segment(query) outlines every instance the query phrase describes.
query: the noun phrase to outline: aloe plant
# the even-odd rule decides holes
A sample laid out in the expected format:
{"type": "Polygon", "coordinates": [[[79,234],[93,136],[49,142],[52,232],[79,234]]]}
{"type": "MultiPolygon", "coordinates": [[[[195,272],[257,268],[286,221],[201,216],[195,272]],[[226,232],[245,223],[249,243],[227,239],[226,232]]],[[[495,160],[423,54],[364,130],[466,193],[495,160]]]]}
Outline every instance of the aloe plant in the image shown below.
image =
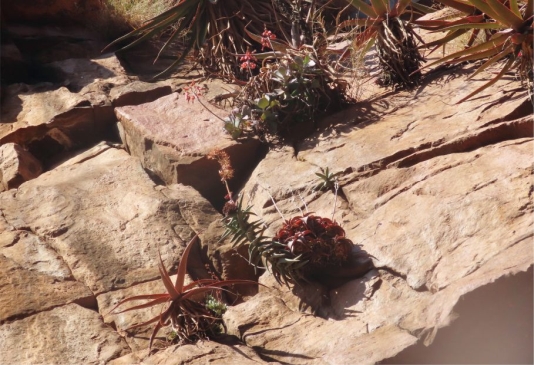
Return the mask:
{"type": "Polygon", "coordinates": [[[416,41],[417,37],[413,30],[411,23],[401,18],[402,14],[411,14],[415,11],[410,6],[412,0],[397,0],[392,7],[388,0],[371,0],[369,4],[363,0],[347,0],[348,3],[356,8],[368,17],[347,20],[341,23],[339,27],[356,27],[362,29],[355,37],[354,43],[355,47],[367,51],[375,44],[382,72],[381,82],[385,85],[412,87],[419,83],[422,74],[418,71],[424,59],[419,52],[416,41]]]}
{"type": "Polygon", "coordinates": [[[149,348],[149,355],[155,337],[161,328],[165,326],[171,326],[176,337],[183,341],[190,341],[206,335],[218,320],[204,302],[198,302],[194,298],[201,294],[224,290],[223,287],[238,284],[258,285],[255,281],[245,280],[229,280],[203,279],[195,281],[187,285],[184,284],[188,257],[192,248],[198,237],[194,236],[186,246],[179,264],[175,283],[173,283],[159,255],[159,269],[163,283],[167,291],[167,293],[139,295],[127,298],[119,302],[111,311],[112,313],[119,307],[128,302],[142,300],[149,300],[149,302],[131,307],[115,313],[117,314],[151,307],[158,305],[166,305],[160,314],[147,321],[128,327],[125,331],[135,328],[155,323],[153,331],[150,337],[149,348]]]}
{"type": "Polygon", "coordinates": [[[490,80],[457,102],[460,103],[471,98],[495,83],[511,70],[516,70],[523,81],[531,82],[533,75],[533,43],[534,39],[533,26],[533,18],[534,0],[527,0],[526,3],[521,3],[517,0],[507,0],[503,2],[496,0],[465,0],[465,3],[483,14],[484,18],[482,22],[464,20],[455,24],[443,27],[438,30],[449,31],[460,31],[474,29],[491,29],[495,31],[489,39],[479,44],[469,46],[465,49],[446,56],[434,62],[427,64],[424,68],[440,64],[452,65],[470,61],[486,60],[469,78],[474,77],[490,67],[496,65],[500,60],[505,60],[498,74],[490,80]]]}

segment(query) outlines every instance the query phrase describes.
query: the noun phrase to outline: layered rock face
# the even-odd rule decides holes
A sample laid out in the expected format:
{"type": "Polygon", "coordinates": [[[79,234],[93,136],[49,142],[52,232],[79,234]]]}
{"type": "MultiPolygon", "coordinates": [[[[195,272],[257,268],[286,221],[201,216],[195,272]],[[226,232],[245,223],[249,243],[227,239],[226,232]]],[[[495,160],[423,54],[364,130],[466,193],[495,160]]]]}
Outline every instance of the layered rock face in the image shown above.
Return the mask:
{"type": "MultiPolygon", "coordinates": [[[[227,112],[206,102],[207,97],[190,104],[176,91],[190,80],[147,83],[127,74],[112,54],[100,58],[56,61],[46,66],[61,81],[38,85],[13,84],[4,89],[0,130],[0,288],[0,364],[73,363],[220,364],[239,363],[330,364],[475,362],[532,363],[533,167],[534,138],[531,101],[517,81],[503,79],[483,92],[482,97],[455,106],[454,101],[479,86],[447,71],[434,74],[419,90],[374,96],[322,120],[323,128],[295,145],[267,148],[254,138],[237,142],[224,135],[221,119],[227,112]],[[237,173],[230,186],[234,193],[242,191],[244,201],[269,226],[267,233],[274,234],[286,219],[309,212],[338,221],[370,265],[362,267],[357,260],[337,272],[318,273],[319,281],[289,288],[279,285],[268,270],[258,278],[263,287],[241,289],[238,301],[231,300],[224,318],[229,335],[218,340],[166,347],[164,330],[156,341],[161,350],[148,357],[149,325],[124,332],[125,327],[147,320],[162,311],[157,307],[122,313],[110,312],[124,297],[165,292],[158,269],[159,253],[169,273],[174,274],[186,243],[197,233],[200,239],[188,262],[189,280],[211,276],[257,280],[258,275],[245,259],[247,252],[234,249],[228,240],[222,240],[221,208],[226,190],[218,175],[219,166],[206,156],[214,147],[227,152],[237,173]],[[321,168],[339,173],[333,189],[322,191],[315,189],[321,168]]],[[[219,81],[207,84],[212,94],[229,88],[219,81]]]]}

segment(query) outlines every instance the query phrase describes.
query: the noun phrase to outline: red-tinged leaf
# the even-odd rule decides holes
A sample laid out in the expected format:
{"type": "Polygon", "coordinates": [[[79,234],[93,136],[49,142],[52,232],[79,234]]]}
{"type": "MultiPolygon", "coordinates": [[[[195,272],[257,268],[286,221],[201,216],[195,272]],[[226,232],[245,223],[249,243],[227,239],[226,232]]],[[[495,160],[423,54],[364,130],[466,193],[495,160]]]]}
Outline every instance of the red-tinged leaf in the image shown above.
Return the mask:
{"type": "Polygon", "coordinates": [[[163,263],[161,258],[161,254],[158,249],[159,259],[159,269],[163,283],[165,286],[169,295],[174,300],[177,296],[178,298],[179,293],[175,288],[172,283],[172,281],[163,263]]]}
{"type": "Polygon", "coordinates": [[[116,308],[125,303],[131,301],[139,300],[156,299],[166,297],[168,298],[170,296],[166,293],[162,294],[158,294],[140,295],[127,298],[126,298],[122,300],[109,311],[108,314],[111,314],[116,308]]]}
{"type": "Polygon", "coordinates": [[[441,46],[446,44],[450,42],[451,40],[456,38],[466,33],[469,30],[459,30],[452,32],[447,35],[444,37],[438,40],[424,44],[418,47],[419,48],[430,48],[435,47],[430,53],[434,52],[437,49],[441,46]]]}
{"type": "Polygon", "coordinates": [[[157,316],[147,321],[133,325],[125,329],[124,330],[124,331],[128,331],[132,329],[137,328],[160,321],[160,315],[157,316]]]}
{"type": "Polygon", "coordinates": [[[439,64],[444,63],[450,60],[461,57],[492,49],[496,48],[503,44],[508,38],[507,34],[501,34],[493,40],[488,41],[476,46],[451,54],[440,59],[436,61],[430,63],[421,68],[420,70],[439,64]]]}
{"type": "Polygon", "coordinates": [[[473,61],[491,57],[500,52],[502,50],[498,47],[495,47],[485,51],[479,52],[465,56],[445,62],[447,64],[455,64],[462,63],[466,61],[473,61]]]}
{"type": "Polygon", "coordinates": [[[512,58],[508,60],[508,61],[498,75],[490,81],[474,91],[456,103],[457,104],[459,104],[467,100],[494,84],[500,79],[503,77],[506,72],[510,69],[513,64],[515,60],[512,58]]]}
{"type": "Polygon", "coordinates": [[[221,291],[225,291],[231,293],[229,290],[220,287],[214,286],[202,286],[204,287],[199,287],[193,288],[188,291],[184,293],[183,293],[179,299],[182,300],[187,299],[193,296],[201,294],[206,292],[210,292],[216,290],[221,291]]]}
{"type": "Polygon", "coordinates": [[[496,0],[468,0],[481,11],[490,17],[503,24],[504,26],[514,28],[515,18],[519,19],[520,25],[522,22],[522,20],[516,17],[510,10],[510,9],[500,3],[496,0]],[[495,2],[501,4],[499,5],[506,10],[502,12],[495,10],[493,6],[489,6],[491,2],[495,2]]]}
{"type": "Polygon", "coordinates": [[[491,58],[478,68],[473,74],[468,77],[468,79],[470,79],[477,75],[488,67],[510,54],[514,51],[514,45],[510,45],[507,47],[501,52],[491,58]]]}
{"type": "Polygon", "coordinates": [[[363,44],[365,44],[372,39],[374,39],[377,32],[377,28],[373,27],[369,27],[363,32],[357,35],[357,36],[354,41],[355,45],[359,47],[363,44]]]}
{"type": "Polygon", "coordinates": [[[504,5],[500,1],[496,0],[485,0],[495,12],[506,21],[507,26],[512,28],[517,31],[523,24],[523,19],[519,16],[515,14],[510,8],[504,5]]]}
{"type": "Polygon", "coordinates": [[[403,13],[406,8],[412,1],[410,0],[397,0],[397,1],[393,10],[393,14],[397,16],[403,14],[403,13]]]}
{"type": "Polygon", "coordinates": [[[144,304],[139,305],[132,307],[126,309],[116,313],[117,314],[119,314],[134,310],[146,308],[154,306],[160,304],[164,303],[170,300],[171,299],[167,296],[164,298],[159,298],[144,304]]]}
{"type": "Polygon", "coordinates": [[[447,27],[450,27],[455,25],[477,23],[482,23],[484,19],[484,15],[476,15],[472,16],[467,16],[463,18],[459,19],[455,21],[437,20],[416,20],[412,22],[424,29],[435,30],[446,30],[447,27]]]}
{"type": "Polygon", "coordinates": [[[351,5],[355,7],[361,11],[361,12],[370,17],[376,17],[380,15],[369,5],[362,0],[350,0],[351,5]]]}
{"type": "Polygon", "coordinates": [[[387,7],[384,1],[382,0],[370,0],[372,6],[374,10],[378,16],[383,16],[387,15],[388,11],[387,7]]]}
{"type": "Polygon", "coordinates": [[[457,10],[458,10],[466,14],[473,14],[475,13],[477,9],[473,6],[464,2],[453,0],[437,0],[438,2],[457,10]]]}
{"type": "MultiPolygon", "coordinates": [[[[410,2],[409,4],[411,8],[416,10],[422,13],[423,14],[428,14],[432,13],[436,11],[436,9],[430,7],[414,2],[410,2]]],[[[398,12],[397,15],[402,14],[402,12],[398,12]]],[[[414,11],[411,12],[414,13],[414,11]]]]}
{"type": "Polygon", "coordinates": [[[196,281],[195,281],[184,286],[183,289],[184,292],[188,290],[197,286],[207,285],[211,285],[210,284],[218,281],[219,280],[211,279],[201,279],[196,281]]]}
{"type": "Polygon", "coordinates": [[[178,269],[177,275],[174,287],[176,293],[182,293],[183,291],[184,282],[187,269],[187,262],[189,254],[194,244],[197,240],[199,235],[195,235],[190,241],[187,245],[183,253],[179,264],[178,269]]]}
{"type": "Polygon", "coordinates": [[[361,18],[357,19],[351,19],[341,22],[339,26],[340,28],[349,27],[365,27],[374,26],[376,22],[377,23],[376,19],[368,18],[361,18]]]}
{"type": "Polygon", "coordinates": [[[443,28],[441,28],[437,30],[433,30],[434,32],[441,31],[454,31],[460,29],[502,29],[502,25],[498,23],[491,23],[485,22],[483,23],[468,23],[455,25],[443,28]]]}
{"type": "Polygon", "coordinates": [[[154,328],[154,329],[150,337],[149,344],[148,355],[150,355],[153,342],[157,334],[162,327],[161,321],[160,323],[158,320],[158,322],[154,328]]]}

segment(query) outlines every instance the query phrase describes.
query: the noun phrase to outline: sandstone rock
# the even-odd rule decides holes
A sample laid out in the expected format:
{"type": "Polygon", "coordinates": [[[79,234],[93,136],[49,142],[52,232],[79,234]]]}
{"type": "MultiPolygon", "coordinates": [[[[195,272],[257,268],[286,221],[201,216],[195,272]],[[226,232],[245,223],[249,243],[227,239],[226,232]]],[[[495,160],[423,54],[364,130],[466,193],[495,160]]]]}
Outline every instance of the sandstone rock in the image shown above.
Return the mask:
{"type": "MultiPolygon", "coordinates": [[[[0,255],[0,323],[18,318],[25,317],[31,314],[48,310],[55,307],[69,303],[75,302],[86,305],[94,305],[95,302],[91,291],[79,282],[74,281],[72,276],[61,260],[51,254],[51,249],[34,237],[26,237],[18,241],[15,247],[17,253],[9,252],[4,253],[5,248],[0,255]],[[39,263],[40,259],[49,260],[49,263],[39,263]],[[15,256],[12,260],[11,256],[15,256]]],[[[1,331],[4,326],[0,326],[1,331]]]]}
{"type": "Polygon", "coordinates": [[[222,122],[218,118],[225,117],[227,113],[204,102],[203,107],[198,100],[190,104],[182,97],[175,93],[146,104],[116,108],[115,112],[120,123],[121,137],[131,154],[141,160],[144,167],[152,171],[167,184],[178,183],[192,186],[211,202],[220,206],[226,193],[218,175],[219,165],[213,160],[207,160],[206,155],[215,148],[223,149],[229,154],[233,165],[236,169],[235,178],[230,182],[231,186],[242,179],[256,163],[261,154],[259,141],[254,139],[240,143],[231,140],[224,131],[222,122]]]}
{"type": "Polygon", "coordinates": [[[151,102],[172,92],[171,86],[160,83],[150,83],[139,81],[135,81],[125,85],[115,87],[111,90],[110,95],[114,107],[118,107],[130,105],[136,105],[151,102]]]}
{"type": "MultiPolygon", "coordinates": [[[[39,65],[72,58],[90,58],[99,57],[103,47],[102,42],[94,32],[89,31],[80,25],[80,21],[74,23],[75,16],[68,20],[65,18],[57,24],[52,24],[54,17],[48,17],[44,22],[40,20],[40,25],[36,26],[32,21],[26,22],[27,21],[20,22],[13,17],[9,16],[12,19],[6,19],[3,23],[3,32],[7,33],[20,50],[25,60],[31,64],[33,71],[39,71],[39,65]],[[49,25],[42,24],[49,21],[49,25]]],[[[44,80],[48,75],[33,72],[30,76],[35,79],[42,79],[39,81],[52,81],[50,80],[44,80]]],[[[94,25],[95,23],[90,20],[88,16],[81,21],[87,24],[94,25]]],[[[53,7],[52,3],[51,6],[41,6],[40,9],[47,11],[53,7]]],[[[38,7],[25,6],[26,9],[35,9],[38,7]]],[[[14,3],[16,8],[20,3],[14,3]]],[[[3,15],[6,14],[3,7],[3,15]]],[[[21,79],[16,82],[22,82],[21,79]]],[[[96,12],[93,16],[97,16],[96,12]]],[[[23,12],[17,14],[23,14],[23,12]]]]}
{"type": "Polygon", "coordinates": [[[68,364],[102,364],[129,353],[127,345],[112,329],[104,324],[97,313],[74,304],[60,307],[0,326],[0,351],[2,355],[1,364],[36,364],[41,363],[68,364]]]}
{"type": "Polygon", "coordinates": [[[61,166],[21,186],[16,193],[6,192],[0,195],[0,207],[6,222],[16,229],[30,230],[40,238],[46,238],[47,242],[66,262],[75,278],[85,284],[96,294],[150,280],[156,279],[159,275],[157,267],[159,249],[167,268],[175,268],[181,256],[182,246],[195,234],[181,216],[178,201],[167,198],[155,189],[155,185],[147,176],[135,158],[130,157],[125,151],[110,148],[83,162],[61,166]]]}
{"type": "Polygon", "coordinates": [[[136,352],[127,355],[113,360],[108,364],[113,365],[144,364],[166,364],[170,365],[175,364],[189,364],[193,365],[208,364],[222,365],[231,364],[241,364],[248,365],[269,363],[274,365],[281,364],[277,362],[267,362],[263,360],[249,347],[237,344],[230,346],[211,341],[203,341],[196,344],[176,345],[155,354],[149,357],[146,356],[146,351],[136,352]]]}
{"type": "Polygon", "coordinates": [[[0,127],[0,144],[11,143],[16,143],[32,151],[42,159],[60,151],[85,143],[98,135],[95,129],[94,112],[89,102],[78,94],[74,94],[64,87],[51,91],[38,92],[39,87],[34,87],[15,84],[6,88],[6,97],[2,110],[2,123],[0,127]]]}
{"type": "Polygon", "coordinates": [[[251,300],[231,308],[224,316],[229,332],[241,338],[247,345],[257,349],[263,356],[286,363],[297,364],[370,364],[377,362],[389,354],[394,354],[418,340],[409,332],[391,324],[381,326],[376,329],[368,328],[368,324],[358,316],[347,318],[343,321],[333,321],[292,311],[275,295],[261,292],[251,300]]]}
{"type": "Polygon", "coordinates": [[[279,287],[267,273],[259,281],[275,288],[274,292],[260,288],[260,294],[244,304],[231,308],[225,316],[230,332],[240,336],[250,346],[258,346],[263,355],[292,363],[349,363],[370,363],[378,361],[386,352],[395,353],[419,341],[430,344],[440,328],[451,323],[453,308],[462,296],[503,276],[525,271],[534,264],[534,257],[529,246],[532,239],[532,168],[529,164],[533,143],[531,105],[524,91],[514,89],[517,84],[502,80],[483,93],[488,98],[468,101],[452,108],[444,101],[458,89],[467,94],[473,87],[460,78],[434,87],[423,86],[415,96],[407,93],[383,100],[379,98],[328,118],[325,124],[335,124],[334,128],[312,136],[298,146],[296,159],[290,152],[270,151],[253,173],[244,189],[245,200],[254,205],[254,212],[270,226],[269,231],[272,235],[285,219],[308,212],[328,217],[333,216],[344,228],[348,237],[370,254],[377,269],[334,289],[323,286],[288,289],[279,287]],[[320,181],[314,174],[322,167],[342,174],[338,177],[339,191],[318,192],[312,188],[320,181]],[[377,351],[367,352],[358,346],[370,342],[377,351]],[[313,319],[300,313],[302,309],[322,317],[313,319]],[[332,333],[343,333],[342,339],[332,333]]]}
{"type": "Polygon", "coordinates": [[[40,0],[34,1],[23,0],[16,2],[8,2],[2,7],[4,20],[11,22],[36,22],[40,23],[47,22],[54,22],[71,24],[76,21],[91,19],[96,19],[98,12],[102,7],[102,3],[97,0],[86,0],[77,4],[67,0],[56,0],[48,1],[40,0]]]}
{"type": "Polygon", "coordinates": [[[8,143],[0,146],[0,182],[3,190],[7,190],[18,187],[22,183],[38,176],[42,172],[42,168],[41,164],[33,155],[16,144],[12,143],[8,143]]]}

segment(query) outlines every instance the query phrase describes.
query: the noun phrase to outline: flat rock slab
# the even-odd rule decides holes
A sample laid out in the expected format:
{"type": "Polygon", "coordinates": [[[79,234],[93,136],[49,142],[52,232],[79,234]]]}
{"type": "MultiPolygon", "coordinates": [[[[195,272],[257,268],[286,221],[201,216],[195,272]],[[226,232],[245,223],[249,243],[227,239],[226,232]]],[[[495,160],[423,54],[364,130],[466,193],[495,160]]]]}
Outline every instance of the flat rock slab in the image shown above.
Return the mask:
{"type": "Polygon", "coordinates": [[[1,364],[106,364],[111,360],[127,354],[129,350],[124,340],[111,328],[103,323],[100,316],[96,312],[81,307],[75,304],[69,304],[20,320],[0,326],[0,353],[2,353],[1,364]]]}
{"type": "Polygon", "coordinates": [[[218,174],[219,166],[214,160],[208,160],[206,156],[210,151],[217,148],[226,151],[230,156],[233,166],[237,168],[234,181],[240,181],[255,165],[260,157],[260,142],[254,138],[241,143],[233,142],[223,128],[223,122],[219,119],[227,116],[228,112],[217,108],[204,101],[187,102],[183,96],[175,93],[146,104],[116,108],[115,112],[120,123],[121,137],[131,154],[141,160],[144,167],[152,171],[167,184],[178,183],[192,186],[211,202],[221,201],[226,192],[218,174]]]}
{"type": "Polygon", "coordinates": [[[95,295],[113,289],[122,288],[159,277],[158,268],[158,250],[160,250],[166,267],[171,270],[177,266],[184,245],[195,234],[181,216],[178,201],[167,197],[159,191],[136,160],[124,151],[109,146],[102,152],[102,146],[95,148],[95,155],[91,158],[88,153],[83,160],[76,159],[73,164],[66,163],[57,168],[21,185],[18,189],[0,194],[0,210],[6,222],[16,230],[26,230],[45,240],[66,262],[75,279],[85,284],[95,295]]]}

